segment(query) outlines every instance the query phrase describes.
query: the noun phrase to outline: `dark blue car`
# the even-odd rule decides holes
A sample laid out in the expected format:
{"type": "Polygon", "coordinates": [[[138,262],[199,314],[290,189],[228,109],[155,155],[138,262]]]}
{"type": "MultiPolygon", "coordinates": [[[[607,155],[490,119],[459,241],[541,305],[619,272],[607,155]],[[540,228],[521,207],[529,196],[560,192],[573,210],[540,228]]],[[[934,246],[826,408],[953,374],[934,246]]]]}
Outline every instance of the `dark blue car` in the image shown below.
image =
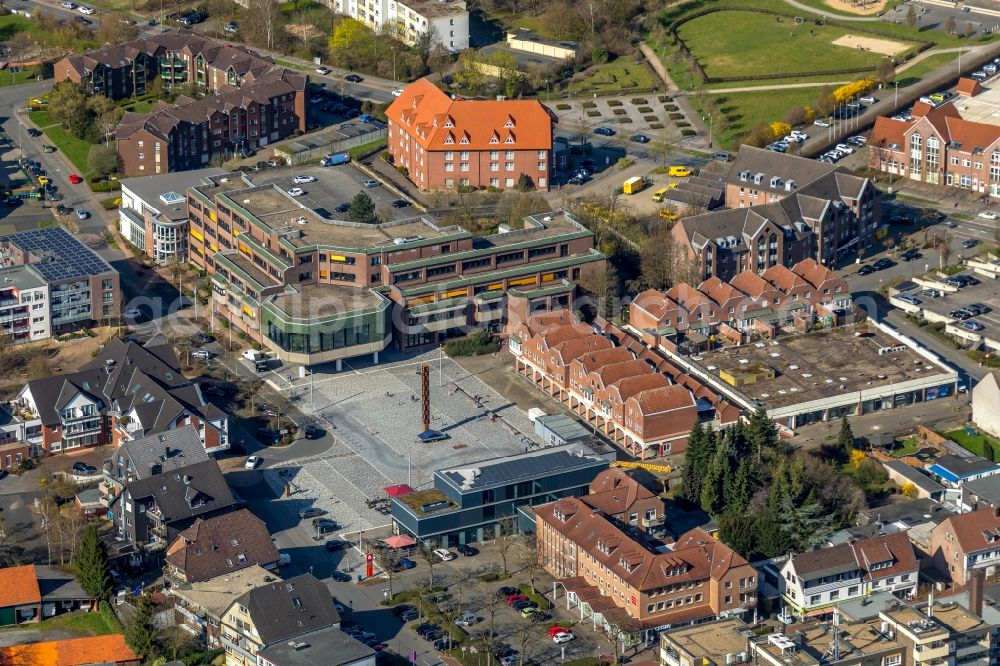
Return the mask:
{"type": "Polygon", "coordinates": [[[399,558],[399,566],[403,569],[411,569],[416,567],[416,562],[406,557],[399,558]]]}
{"type": "Polygon", "coordinates": [[[616,134],[616,132],[614,129],[607,127],[598,127],[594,129],[594,133],[602,136],[606,136],[610,137],[616,134]]]}

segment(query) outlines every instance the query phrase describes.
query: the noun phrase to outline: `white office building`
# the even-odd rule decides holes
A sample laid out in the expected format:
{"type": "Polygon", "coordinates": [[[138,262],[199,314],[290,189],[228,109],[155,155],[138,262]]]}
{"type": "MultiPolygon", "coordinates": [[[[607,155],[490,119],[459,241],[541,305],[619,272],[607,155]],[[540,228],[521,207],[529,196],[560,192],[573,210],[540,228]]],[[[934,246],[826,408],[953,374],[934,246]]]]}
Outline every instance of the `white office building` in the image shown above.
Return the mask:
{"type": "Polygon", "coordinates": [[[411,45],[416,44],[424,33],[430,33],[432,46],[438,44],[451,51],[462,51],[470,46],[469,27],[469,13],[464,0],[408,0],[404,3],[397,0],[323,0],[325,4],[338,13],[349,16],[376,30],[382,29],[391,30],[403,41],[411,45]]]}

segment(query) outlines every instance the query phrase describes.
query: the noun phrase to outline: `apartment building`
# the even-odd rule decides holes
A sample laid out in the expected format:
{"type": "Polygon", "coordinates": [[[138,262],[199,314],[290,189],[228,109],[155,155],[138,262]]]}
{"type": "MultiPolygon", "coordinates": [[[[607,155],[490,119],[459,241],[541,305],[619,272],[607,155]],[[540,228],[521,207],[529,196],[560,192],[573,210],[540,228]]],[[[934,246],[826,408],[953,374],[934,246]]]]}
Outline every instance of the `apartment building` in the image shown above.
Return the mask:
{"type": "Polygon", "coordinates": [[[113,539],[108,543],[110,559],[127,558],[130,567],[140,566],[149,558],[158,558],[171,542],[200,518],[212,517],[232,510],[236,501],[216,461],[208,459],[124,484],[122,491],[111,501],[108,510],[114,525],[113,539]]]}
{"type": "Polygon", "coordinates": [[[699,527],[682,535],[672,544],[652,544],[622,529],[600,511],[591,507],[581,498],[566,498],[535,509],[537,549],[540,563],[567,589],[567,605],[580,607],[581,618],[591,615],[598,624],[616,626],[624,615],[641,627],[647,638],[658,628],[688,624],[713,618],[740,615],[757,606],[757,572],[743,558],[699,527]]]}
{"type": "Polygon", "coordinates": [[[915,181],[967,190],[992,197],[1000,197],[1000,124],[996,121],[1000,108],[1000,88],[983,89],[968,79],[961,79],[958,85],[966,87],[968,93],[939,104],[923,99],[914,104],[909,122],[883,116],[877,119],[869,140],[869,167],[915,181]]]}
{"type": "Polygon", "coordinates": [[[667,374],[676,371],[655,355],[643,354],[643,358],[627,346],[615,346],[611,339],[595,332],[593,327],[577,323],[564,323],[531,331],[538,325],[530,319],[526,322],[519,322],[509,329],[507,348],[514,358],[515,370],[597,426],[615,442],[634,454],[644,457],[649,453],[662,456],[684,452],[688,434],[698,419],[698,406],[691,388],[668,378],[667,374]]]}
{"type": "Polygon", "coordinates": [[[759,275],[751,271],[743,271],[726,283],[714,276],[695,287],[685,284],[676,285],[665,293],[650,289],[637,295],[629,309],[629,327],[647,343],[675,348],[679,346],[695,351],[706,344],[710,335],[736,345],[761,337],[772,337],[779,331],[777,326],[792,323],[800,330],[818,324],[829,327],[845,323],[851,310],[852,298],[846,281],[812,258],[806,258],[789,268],[781,265],[772,266],[759,275]]]}
{"type": "Polygon", "coordinates": [[[930,554],[935,569],[956,585],[966,585],[974,572],[983,570],[987,576],[995,576],[1000,559],[1000,508],[984,508],[978,510],[951,516],[932,528],[930,538],[930,554]]]}
{"type": "Polygon", "coordinates": [[[286,643],[311,632],[328,628],[340,628],[340,617],[327,586],[311,574],[304,574],[282,581],[277,581],[249,590],[236,599],[223,614],[221,632],[226,666],[255,666],[259,663],[257,653],[272,645],[286,643]]]}
{"type": "Polygon", "coordinates": [[[427,38],[432,49],[438,45],[452,52],[462,51],[470,47],[469,13],[463,0],[367,0],[323,0],[323,4],[337,13],[348,16],[363,23],[376,32],[383,31],[412,46],[427,38]]]}
{"type": "Polygon", "coordinates": [[[789,267],[809,257],[829,267],[849,258],[871,243],[881,226],[881,206],[878,191],[868,179],[855,176],[843,168],[799,157],[743,145],[725,181],[725,209],[681,219],[671,230],[672,237],[683,248],[703,278],[717,277],[727,282],[743,270],[760,274],[774,265],[789,267]]]}
{"type": "Polygon", "coordinates": [[[659,662],[661,666],[730,666],[734,664],[749,663],[751,656],[750,648],[753,636],[747,624],[741,618],[729,618],[710,622],[670,629],[659,633],[659,662]]]}
{"type": "Polygon", "coordinates": [[[568,308],[584,265],[605,261],[593,248],[593,233],[563,211],[528,217],[516,229],[504,225],[497,234],[480,238],[458,226],[442,227],[424,217],[370,225],[334,220],[307,207],[275,185],[256,185],[250,178],[239,172],[206,179],[210,183],[187,190],[191,261],[211,275],[213,312],[287,361],[306,364],[334,362],[368,353],[375,357],[392,343],[400,350],[425,348],[478,327],[501,330],[509,302],[516,300],[528,311],[568,308]]]}
{"type": "Polygon", "coordinates": [[[408,535],[429,546],[453,547],[462,544],[486,541],[495,538],[497,521],[517,517],[520,506],[532,507],[566,497],[582,495],[588,492],[588,484],[606,469],[615,456],[610,450],[597,451],[584,444],[571,444],[547,448],[505,458],[484,461],[454,469],[445,469],[434,471],[434,487],[392,498],[391,514],[395,533],[408,535]]]}
{"type": "Polygon", "coordinates": [[[58,453],[84,447],[112,445],[189,426],[195,428],[205,452],[214,453],[229,449],[229,417],[203,397],[198,386],[183,376],[175,352],[170,344],[148,347],[112,338],[95,358],[75,372],[48,377],[27,382],[11,403],[13,415],[19,420],[33,457],[58,453]]]}
{"type": "Polygon", "coordinates": [[[103,464],[103,478],[99,486],[103,504],[107,507],[124,488],[126,484],[209,459],[197,429],[192,424],[133,439],[123,439],[109,459],[103,464]]]}
{"type": "Polygon", "coordinates": [[[544,105],[534,100],[486,100],[453,98],[424,78],[407,86],[386,111],[388,122],[388,150],[396,165],[406,169],[407,177],[421,189],[430,190],[470,187],[504,190],[524,185],[547,192],[550,182],[554,116],[544,105]]]}
{"type": "Polygon", "coordinates": [[[187,263],[189,230],[186,192],[190,187],[205,184],[205,178],[222,174],[224,170],[211,168],[207,169],[125,179],[121,181],[121,203],[119,207],[119,231],[123,237],[160,265],[181,264],[187,263]]]}
{"type": "Polygon", "coordinates": [[[828,614],[839,603],[868,596],[876,592],[889,592],[902,599],[911,597],[917,590],[918,566],[915,551],[905,531],[850,542],[792,555],[780,570],[779,590],[785,604],[794,614],[803,616],[828,614]]]}
{"type": "Polygon", "coordinates": [[[955,602],[942,603],[931,600],[918,606],[900,606],[887,609],[879,613],[880,626],[882,633],[901,643],[906,649],[905,660],[891,662],[911,664],[915,666],[931,666],[939,664],[960,664],[964,666],[993,666],[998,663],[998,649],[1000,645],[998,630],[1000,619],[994,607],[982,607],[982,594],[980,590],[978,603],[970,603],[968,608],[955,602]]]}
{"type": "Polygon", "coordinates": [[[613,467],[599,473],[590,484],[588,493],[579,497],[583,502],[619,523],[647,532],[660,532],[663,525],[665,517],[663,500],[634,478],[625,469],[613,467]]]}
{"type": "Polygon", "coordinates": [[[9,335],[15,343],[39,340],[72,331],[97,321],[119,316],[121,304],[118,272],[96,253],[63,228],[58,226],[0,236],[0,335],[9,335]]]}
{"type": "Polygon", "coordinates": [[[279,552],[264,522],[244,507],[205,519],[200,517],[189,527],[181,532],[166,548],[164,575],[175,584],[191,584],[206,581],[215,577],[230,574],[252,566],[260,566],[266,569],[276,569],[279,561],[279,552]]]}
{"type": "Polygon", "coordinates": [[[177,622],[211,649],[221,648],[221,632],[222,618],[235,600],[249,590],[279,580],[279,575],[264,569],[258,565],[254,565],[199,582],[184,584],[172,584],[165,590],[168,600],[172,600],[177,622]]]}

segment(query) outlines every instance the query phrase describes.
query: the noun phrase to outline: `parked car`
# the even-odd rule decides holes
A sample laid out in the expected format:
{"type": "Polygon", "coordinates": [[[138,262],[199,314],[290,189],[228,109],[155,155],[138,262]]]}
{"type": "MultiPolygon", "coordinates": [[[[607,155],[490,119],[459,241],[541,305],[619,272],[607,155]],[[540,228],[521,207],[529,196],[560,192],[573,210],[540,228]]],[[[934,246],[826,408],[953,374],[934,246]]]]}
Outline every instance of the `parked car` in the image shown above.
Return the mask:
{"type": "Polygon", "coordinates": [[[875,272],[875,269],[870,265],[866,264],[861,266],[858,271],[858,276],[863,276],[871,274],[875,272]]]}
{"type": "Polygon", "coordinates": [[[440,628],[436,625],[429,623],[424,623],[420,625],[414,630],[418,636],[424,636],[428,633],[435,631],[440,631],[440,628]]]}
{"type": "Polygon", "coordinates": [[[979,243],[978,239],[969,238],[962,242],[962,247],[965,249],[970,249],[976,247],[979,243]]]}
{"type": "Polygon", "coordinates": [[[97,467],[81,462],[76,462],[71,468],[73,472],[79,475],[92,475],[97,473],[97,467]]]}
{"type": "Polygon", "coordinates": [[[913,296],[906,294],[896,296],[897,299],[905,303],[916,306],[919,305],[923,302],[913,296]]]}
{"type": "Polygon", "coordinates": [[[316,73],[320,74],[321,75],[326,75],[330,74],[331,70],[328,68],[324,66],[320,66],[315,69],[316,73]]]}
{"type": "Polygon", "coordinates": [[[974,315],[970,312],[963,309],[957,309],[949,312],[949,317],[957,320],[962,321],[969,319],[974,315]]]}
{"type": "Polygon", "coordinates": [[[43,144],[42,148],[43,152],[48,153],[53,153],[57,151],[56,147],[48,144],[43,144]]]}
{"type": "Polygon", "coordinates": [[[73,173],[68,176],[68,181],[72,184],[79,184],[83,182],[83,179],[77,174],[73,173]]]}
{"type": "Polygon", "coordinates": [[[989,220],[997,220],[999,215],[990,211],[985,211],[980,213],[979,213],[978,217],[989,220]]]}
{"type": "Polygon", "coordinates": [[[521,611],[526,608],[531,607],[537,607],[537,604],[535,602],[528,600],[522,600],[514,603],[510,606],[516,611],[521,611]]]}
{"type": "Polygon", "coordinates": [[[989,307],[983,304],[979,303],[972,303],[965,306],[965,309],[971,311],[976,312],[978,316],[978,314],[983,314],[991,310],[989,307]]]}
{"type": "Polygon", "coordinates": [[[570,642],[574,639],[574,635],[569,632],[564,632],[562,633],[558,633],[552,637],[554,642],[558,644],[570,642]]]}
{"type": "Polygon", "coordinates": [[[859,101],[865,104],[873,104],[879,101],[878,99],[872,95],[866,95],[859,98],[859,101]]]}
{"type": "Polygon", "coordinates": [[[528,597],[519,591],[518,591],[508,596],[507,601],[507,605],[512,605],[517,602],[521,601],[528,600],[528,597]]]}
{"type": "Polygon", "coordinates": [[[327,541],[325,545],[325,549],[330,552],[335,552],[347,549],[351,547],[351,543],[347,541],[336,539],[332,539],[327,541]]]}
{"type": "Polygon", "coordinates": [[[239,30],[239,25],[235,22],[228,22],[224,28],[224,32],[231,34],[236,34],[239,30]]]}
{"type": "Polygon", "coordinates": [[[396,199],[391,202],[391,206],[394,208],[404,208],[410,205],[406,200],[400,199],[396,199]]]}
{"type": "Polygon", "coordinates": [[[298,187],[294,187],[288,190],[288,194],[293,197],[303,196],[306,192],[301,188],[298,187]]]}
{"type": "Polygon", "coordinates": [[[299,518],[302,519],[313,518],[318,517],[324,515],[324,511],[316,507],[308,507],[300,510],[299,513],[299,518]]]}
{"type": "Polygon", "coordinates": [[[191,353],[191,357],[202,360],[208,360],[214,357],[215,353],[208,350],[200,349],[191,353]]]}
{"type": "Polygon", "coordinates": [[[359,83],[363,81],[362,77],[356,74],[348,74],[343,78],[347,81],[353,83],[359,83]]]}
{"type": "Polygon", "coordinates": [[[249,470],[253,470],[260,466],[262,462],[262,458],[258,456],[249,456],[245,464],[245,468],[249,470]]]}
{"type": "Polygon", "coordinates": [[[921,253],[916,249],[909,249],[902,253],[901,257],[902,261],[907,262],[912,261],[921,257],[921,253]]]}
{"type": "Polygon", "coordinates": [[[498,597],[505,597],[509,598],[513,595],[520,594],[520,590],[517,588],[509,586],[503,586],[497,590],[496,595],[498,597]]]}
{"type": "Polygon", "coordinates": [[[402,621],[407,622],[415,620],[419,618],[420,614],[418,610],[412,608],[402,613],[399,617],[402,621]]]}
{"type": "Polygon", "coordinates": [[[400,97],[403,93],[403,89],[397,88],[392,91],[392,95],[395,97],[400,97]]]}
{"type": "Polygon", "coordinates": [[[479,622],[478,616],[473,613],[466,612],[456,619],[454,623],[458,626],[466,627],[471,626],[479,622]]]}
{"type": "Polygon", "coordinates": [[[984,325],[976,321],[972,320],[963,321],[960,325],[961,327],[970,331],[977,332],[984,330],[984,325]]]}
{"type": "Polygon", "coordinates": [[[874,270],[879,271],[887,269],[895,265],[895,262],[887,258],[883,258],[876,261],[873,265],[874,270]]]}
{"type": "Polygon", "coordinates": [[[126,310],[122,312],[122,317],[126,319],[136,319],[141,318],[142,314],[140,310],[136,308],[131,308],[126,310]]]}
{"type": "Polygon", "coordinates": [[[456,556],[448,550],[443,548],[433,550],[433,554],[443,561],[449,561],[454,560],[456,556]]]}
{"type": "Polygon", "coordinates": [[[687,177],[691,175],[691,171],[688,167],[682,166],[670,166],[668,169],[668,176],[673,177],[687,177]]]}
{"type": "Polygon", "coordinates": [[[821,119],[816,119],[813,124],[816,126],[826,128],[831,127],[831,123],[825,120],[821,119]]]}
{"type": "Polygon", "coordinates": [[[377,187],[381,185],[380,181],[373,179],[368,179],[364,181],[363,186],[366,188],[372,188],[377,187]]]}
{"type": "Polygon", "coordinates": [[[334,210],[338,213],[346,213],[350,209],[350,205],[346,202],[338,205],[334,210]]]}
{"type": "Polygon", "coordinates": [[[399,566],[404,569],[411,569],[416,567],[416,562],[407,557],[403,557],[399,559],[399,566]]]}
{"type": "Polygon", "coordinates": [[[460,544],[456,549],[460,554],[466,557],[471,557],[477,555],[479,551],[477,549],[466,544],[460,544]]]}
{"type": "Polygon", "coordinates": [[[598,135],[608,137],[616,135],[616,130],[611,128],[602,126],[594,129],[594,133],[598,135]]]}
{"type": "Polygon", "coordinates": [[[566,628],[558,625],[554,625],[548,629],[548,636],[551,638],[558,634],[563,633],[569,633],[569,630],[566,628]]]}
{"type": "Polygon", "coordinates": [[[351,582],[351,576],[344,572],[336,569],[331,572],[331,576],[335,582],[351,582]]]}
{"type": "Polygon", "coordinates": [[[643,134],[637,134],[630,137],[630,141],[642,144],[646,144],[651,141],[649,137],[643,134]]]}
{"type": "Polygon", "coordinates": [[[316,178],[311,175],[296,175],[293,179],[294,184],[299,184],[315,182],[316,178]]]}

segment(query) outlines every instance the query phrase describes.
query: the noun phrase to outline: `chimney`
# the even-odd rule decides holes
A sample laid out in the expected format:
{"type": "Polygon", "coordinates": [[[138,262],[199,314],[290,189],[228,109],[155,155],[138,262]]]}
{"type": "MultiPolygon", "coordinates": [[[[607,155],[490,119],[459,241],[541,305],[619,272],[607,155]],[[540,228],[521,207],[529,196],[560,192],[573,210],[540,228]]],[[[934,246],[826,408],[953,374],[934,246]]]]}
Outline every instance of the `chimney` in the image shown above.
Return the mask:
{"type": "Polygon", "coordinates": [[[977,616],[982,618],[983,601],[984,571],[980,569],[972,572],[969,584],[969,610],[977,616]]]}
{"type": "Polygon", "coordinates": [[[934,592],[933,587],[930,591],[928,598],[927,610],[926,614],[928,618],[933,618],[933,612],[934,592]]]}

